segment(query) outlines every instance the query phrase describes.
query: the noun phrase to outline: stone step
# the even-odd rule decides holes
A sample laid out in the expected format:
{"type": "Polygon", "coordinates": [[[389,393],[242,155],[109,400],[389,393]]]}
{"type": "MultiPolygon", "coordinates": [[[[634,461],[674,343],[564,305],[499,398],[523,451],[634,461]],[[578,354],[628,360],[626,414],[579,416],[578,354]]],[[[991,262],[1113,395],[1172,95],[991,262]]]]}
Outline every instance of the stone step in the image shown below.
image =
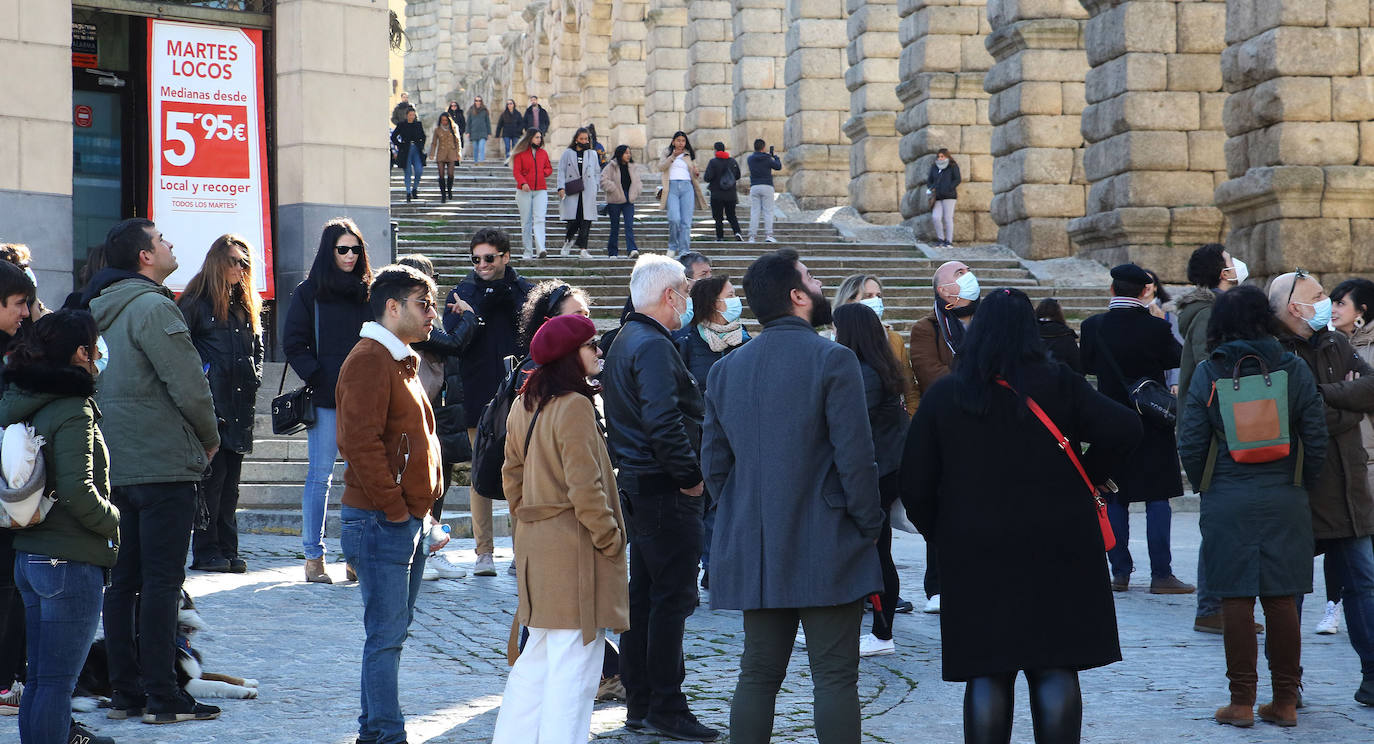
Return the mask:
{"type": "MultiPolygon", "coordinates": [[[[302,520],[300,510],[270,509],[253,509],[241,508],[236,513],[239,532],[254,534],[300,535],[302,520]]],[[[473,539],[471,512],[455,510],[451,511],[446,507],[441,521],[451,526],[451,539],[473,539]]],[[[511,533],[510,517],[501,501],[493,508],[493,534],[499,537],[509,537],[511,533]]],[[[336,539],[340,536],[340,523],[337,508],[332,508],[326,513],[325,537],[336,539]]]]}
{"type": "MultiPolygon", "coordinates": [[[[300,463],[300,475],[279,480],[250,480],[246,471],[240,486],[240,508],[250,508],[299,510],[301,503],[305,463],[300,463]]],[[[446,506],[467,509],[470,501],[470,487],[463,485],[451,485],[445,496],[446,506]]],[[[342,469],[341,463],[329,493],[327,503],[338,506],[343,492],[342,469]]]]}

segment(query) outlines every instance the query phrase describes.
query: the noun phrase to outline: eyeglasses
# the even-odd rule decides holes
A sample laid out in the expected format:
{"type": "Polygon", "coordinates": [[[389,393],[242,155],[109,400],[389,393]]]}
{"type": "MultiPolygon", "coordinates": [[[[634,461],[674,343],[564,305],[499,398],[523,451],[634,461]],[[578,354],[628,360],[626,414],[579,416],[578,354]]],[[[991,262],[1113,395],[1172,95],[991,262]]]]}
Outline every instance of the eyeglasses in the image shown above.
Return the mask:
{"type": "Polygon", "coordinates": [[[490,264],[494,264],[500,256],[499,252],[496,254],[472,254],[471,259],[473,265],[479,265],[483,263],[490,264]]]}
{"type": "Polygon", "coordinates": [[[362,247],[358,245],[336,245],[335,249],[338,255],[342,256],[351,252],[357,255],[361,255],[362,251],[362,247]]]}
{"type": "Polygon", "coordinates": [[[1301,268],[1295,268],[1294,274],[1295,274],[1292,284],[1290,286],[1290,291],[1284,304],[1285,308],[1292,300],[1298,281],[1302,279],[1309,278],[1309,273],[1301,268]]]}
{"type": "Polygon", "coordinates": [[[426,299],[400,298],[400,301],[404,303],[411,302],[416,303],[421,305],[422,309],[426,313],[437,308],[437,304],[434,300],[426,299]]]}

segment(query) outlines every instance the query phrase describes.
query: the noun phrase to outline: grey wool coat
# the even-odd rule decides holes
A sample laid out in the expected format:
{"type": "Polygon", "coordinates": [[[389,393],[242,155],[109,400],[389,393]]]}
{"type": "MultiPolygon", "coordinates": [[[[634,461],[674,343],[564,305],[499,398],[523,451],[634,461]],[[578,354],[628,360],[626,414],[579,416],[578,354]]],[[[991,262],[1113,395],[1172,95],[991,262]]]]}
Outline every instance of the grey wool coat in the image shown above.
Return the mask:
{"type": "MultiPolygon", "coordinates": [[[[597,220],[597,193],[600,177],[600,168],[596,153],[589,149],[585,152],[581,174],[585,190],[579,194],[568,194],[561,199],[560,208],[560,218],[564,220],[583,219],[593,222],[597,220]],[[578,214],[579,197],[582,205],[581,215],[578,214]]],[[[570,147],[561,154],[556,172],[557,189],[563,189],[568,181],[578,178],[577,159],[577,152],[570,147]]]]}
{"type": "Polygon", "coordinates": [[[790,316],[767,323],[759,336],[717,361],[708,376],[701,463],[707,492],[717,495],[718,508],[711,550],[711,608],[744,610],[830,606],[848,603],[880,590],[883,586],[875,540],[883,524],[877,470],[860,365],[852,351],[818,335],[806,321],[790,316]]]}

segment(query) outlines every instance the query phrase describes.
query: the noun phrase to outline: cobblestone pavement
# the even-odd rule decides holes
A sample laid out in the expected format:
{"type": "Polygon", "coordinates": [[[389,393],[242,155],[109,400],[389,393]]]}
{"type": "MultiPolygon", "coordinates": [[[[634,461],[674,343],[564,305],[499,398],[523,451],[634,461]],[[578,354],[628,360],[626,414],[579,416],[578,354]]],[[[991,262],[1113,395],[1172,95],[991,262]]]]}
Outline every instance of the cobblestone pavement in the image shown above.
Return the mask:
{"type": "MultiPolygon", "coordinates": [[[[362,639],[361,608],[356,585],[342,582],[342,565],[330,567],[339,585],[304,584],[296,538],[248,535],[241,540],[251,571],[243,575],[192,574],[186,585],[214,631],[197,639],[208,670],[261,680],[261,699],[212,701],[225,709],[220,720],[158,727],[106,720],[100,712],[77,717],[122,743],[192,744],[271,742],[352,743],[358,706],[358,671],[362,639]]],[[[1085,742],[1290,742],[1343,744],[1374,741],[1374,710],[1354,704],[1351,695],[1360,682],[1359,666],[1345,633],[1320,637],[1311,632],[1322,608],[1322,590],[1308,598],[1302,623],[1306,708],[1295,731],[1259,724],[1249,731],[1216,725],[1209,717],[1227,697],[1221,637],[1192,632],[1193,596],[1150,596],[1139,570],[1131,593],[1116,595],[1124,662],[1083,674],[1085,742]]],[[[509,540],[497,543],[500,576],[425,583],[401,666],[403,701],[411,744],[489,741],[507,671],[504,649],[514,602],[514,581],[503,572],[511,554],[509,540]]],[[[939,680],[938,617],[917,613],[896,618],[897,654],[863,660],[860,680],[865,742],[961,742],[962,686],[939,680]]],[[[688,621],[686,684],[696,712],[708,724],[726,728],[742,639],[740,614],[702,609],[688,621]]],[[[812,742],[809,682],[804,651],[798,650],[778,703],[775,742],[812,742]]],[[[1189,581],[1196,575],[1197,514],[1175,514],[1173,528],[1175,571],[1189,581]]],[[[894,548],[908,596],[920,606],[924,545],[919,537],[899,534],[894,548]]],[[[649,744],[658,738],[633,734],[623,728],[623,705],[599,705],[592,724],[597,741],[649,744]]],[[[1020,681],[1014,742],[1032,742],[1026,689],[1020,681]]],[[[1143,515],[1133,514],[1132,551],[1145,564],[1143,515]]],[[[17,741],[14,718],[0,719],[0,741],[17,741]]],[[[471,565],[471,549],[447,551],[451,559],[471,565]]],[[[1267,674],[1261,669],[1260,701],[1269,699],[1267,674]]]]}

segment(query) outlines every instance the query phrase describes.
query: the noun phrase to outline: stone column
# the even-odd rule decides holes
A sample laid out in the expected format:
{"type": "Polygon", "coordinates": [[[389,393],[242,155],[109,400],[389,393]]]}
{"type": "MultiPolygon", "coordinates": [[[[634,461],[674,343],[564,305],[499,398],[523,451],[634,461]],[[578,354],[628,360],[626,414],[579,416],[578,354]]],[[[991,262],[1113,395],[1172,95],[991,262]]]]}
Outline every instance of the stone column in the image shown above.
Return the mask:
{"type": "Polygon", "coordinates": [[[896,118],[901,106],[895,89],[899,81],[898,60],[901,50],[898,38],[898,16],[896,0],[848,0],[848,36],[846,86],[850,92],[850,116],[841,127],[851,142],[848,192],[850,204],[871,223],[894,224],[901,221],[902,172],[896,118]]]}
{"type": "Polygon", "coordinates": [[[1374,266],[1374,41],[1369,2],[1312,3],[1301,0],[1273,0],[1262,5],[1228,2],[1222,70],[1228,97],[1224,111],[1226,164],[1230,179],[1216,188],[1216,204],[1231,221],[1227,248],[1251,263],[1254,275],[1273,276],[1300,267],[1319,274],[1331,273],[1333,280],[1374,266]]]}
{"type": "Polygon", "coordinates": [[[802,209],[823,209],[846,204],[848,197],[847,179],[850,146],[840,124],[848,118],[847,90],[844,80],[844,51],[848,40],[844,5],[834,0],[787,0],[786,60],[785,71],[786,92],[783,159],[791,172],[788,188],[802,209]]]}
{"type": "Polygon", "coordinates": [[[578,78],[581,94],[582,124],[593,123],[597,129],[599,141],[606,147],[608,157],[614,149],[614,142],[607,139],[610,127],[609,66],[608,59],[611,41],[612,7],[610,2],[587,3],[587,14],[580,21],[581,43],[584,69],[578,78]]]}
{"type": "MultiPolygon", "coordinates": [[[[645,112],[649,153],[644,160],[651,164],[656,162],[668,146],[674,133],[684,128],[687,71],[687,51],[684,41],[688,15],[686,0],[663,0],[652,3],[646,15],[647,25],[645,112]]],[[[698,159],[703,167],[706,161],[698,159]]]]}
{"type": "Polygon", "coordinates": [[[1087,106],[1082,115],[1081,132],[1088,145],[1083,165],[1091,185],[1085,216],[1069,223],[1069,235],[1084,253],[1108,265],[1133,261],[1152,268],[1168,281],[1186,282],[1186,258],[1197,245],[1221,240],[1223,216],[1212,204],[1212,192],[1224,177],[1224,133],[1221,120],[1223,102],[1220,53],[1224,47],[1226,2],[1177,2],[1170,0],[1080,0],[1092,17],[1086,24],[1085,41],[1090,70],[1085,81],[1087,106]]]}
{"type": "MultiPolygon", "coordinates": [[[[786,88],[784,71],[786,54],[784,10],[786,0],[732,0],[733,20],[733,40],[731,47],[733,101],[732,106],[733,134],[730,143],[740,162],[742,174],[748,179],[748,172],[744,160],[751,151],[753,141],[760,138],[779,149],[783,142],[786,88]]],[[[776,191],[786,191],[787,178],[787,169],[773,173],[776,191]]]]}
{"type": "Polygon", "coordinates": [[[995,242],[999,228],[991,217],[993,165],[988,93],[984,89],[984,76],[994,61],[983,43],[991,30],[985,0],[959,0],[951,5],[924,0],[899,0],[901,55],[899,69],[901,83],[895,88],[902,105],[896,128],[902,135],[900,152],[906,175],[900,213],[923,240],[935,239],[926,189],[927,176],[939,149],[949,148],[961,170],[962,181],[955,217],[955,241],[995,242]]]}
{"type": "MultiPolygon", "coordinates": [[[[59,307],[72,285],[73,257],[72,169],[73,165],[72,85],[70,73],[72,8],[70,2],[32,3],[13,3],[0,12],[0,65],[11,71],[23,70],[24,74],[12,74],[0,88],[0,216],[0,240],[29,244],[42,300],[51,307],[59,307]]],[[[387,105],[383,88],[378,110],[387,105]]],[[[386,59],[381,68],[385,75],[386,59]]]]}
{"type": "Polygon", "coordinates": [[[561,150],[571,139],[573,132],[585,123],[582,108],[582,93],[580,89],[579,78],[584,68],[583,54],[577,16],[564,9],[564,4],[560,2],[546,18],[553,52],[553,92],[546,106],[550,112],[551,126],[548,134],[552,144],[556,145],[551,154],[561,150]]]}
{"type": "Polygon", "coordinates": [[[447,5],[439,0],[410,0],[405,7],[405,28],[411,47],[405,57],[405,70],[403,88],[409,95],[409,100],[422,117],[432,111],[436,112],[442,107],[434,101],[442,94],[437,91],[437,76],[439,49],[439,16],[441,6],[447,5]]]}
{"type": "Polygon", "coordinates": [[[522,110],[528,105],[527,94],[539,95],[542,101],[552,95],[551,72],[553,57],[551,35],[556,34],[556,30],[549,27],[547,10],[550,0],[535,0],[526,5],[521,15],[527,27],[526,38],[522,45],[523,80],[526,96],[516,99],[522,110]]]}
{"type": "Polygon", "coordinates": [[[608,73],[610,122],[607,134],[610,142],[628,145],[642,164],[649,161],[645,151],[647,140],[644,93],[647,81],[645,54],[647,3],[642,0],[615,0],[613,7],[613,19],[609,57],[610,68],[608,73]]]}
{"type": "Polygon", "coordinates": [[[277,203],[274,248],[276,294],[285,299],[308,272],[322,223],[341,214],[354,218],[364,233],[373,266],[390,262],[388,145],[348,116],[339,116],[337,102],[346,101],[357,111],[382,111],[388,98],[388,47],[385,34],[376,32],[387,24],[387,6],[359,0],[276,0],[276,90],[280,101],[294,102],[273,111],[277,149],[276,190],[277,203]]]}
{"type": "Polygon", "coordinates": [[[730,0],[692,0],[688,6],[688,24],[684,33],[684,41],[688,48],[688,60],[685,129],[695,148],[709,155],[714,142],[721,141],[730,147],[730,107],[732,102],[731,44],[732,11],[730,0]]]}
{"type": "Polygon", "coordinates": [[[1071,255],[1067,230],[1069,220],[1084,215],[1087,188],[1082,165],[1083,152],[1079,118],[1084,107],[1084,78],[1089,68],[1083,48],[1083,22],[1088,13],[1074,0],[1034,3],[1011,0],[989,0],[988,15],[992,32],[985,43],[996,62],[985,76],[984,87],[991,94],[989,118],[993,126],[991,148],[994,159],[992,217],[999,227],[998,240],[1026,258],[1041,259],[1071,255]]]}

